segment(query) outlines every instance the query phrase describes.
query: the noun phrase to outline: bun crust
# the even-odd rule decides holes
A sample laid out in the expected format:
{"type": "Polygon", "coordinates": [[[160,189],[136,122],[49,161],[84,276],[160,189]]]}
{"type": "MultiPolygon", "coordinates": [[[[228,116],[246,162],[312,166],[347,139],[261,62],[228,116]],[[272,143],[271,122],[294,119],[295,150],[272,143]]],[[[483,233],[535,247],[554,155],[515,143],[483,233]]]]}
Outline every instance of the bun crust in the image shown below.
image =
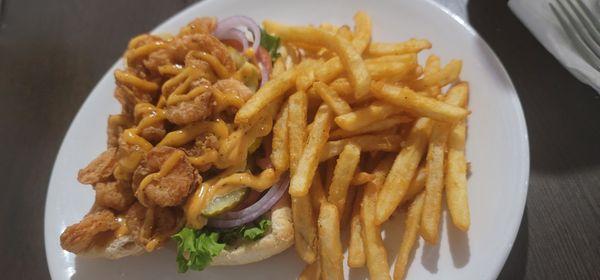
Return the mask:
{"type": "Polygon", "coordinates": [[[235,248],[225,248],[218,256],[213,259],[211,265],[238,265],[256,262],[263,260],[280,253],[291,246],[294,241],[294,233],[290,203],[290,198],[287,196],[282,199],[272,208],[271,215],[272,226],[270,232],[262,238],[256,242],[249,243],[235,248]]]}
{"type": "MultiPolygon", "coordinates": [[[[213,260],[211,264],[220,266],[227,265],[238,265],[256,262],[263,260],[280,253],[291,246],[294,241],[294,233],[289,195],[285,197],[275,204],[270,213],[272,223],[270,231],[262,238],[256,242],[247,243],[236,247],[227,247],[217,256],[213,260]]],[[[104,246],[100,247],[96,246],[91,248],[80,256],[112,259],[117,259],[128,256],[139,255],[145,252],[144,248],[134,242],[134,238],[129,235],[124,235],[113,240],[104,246]]]]}

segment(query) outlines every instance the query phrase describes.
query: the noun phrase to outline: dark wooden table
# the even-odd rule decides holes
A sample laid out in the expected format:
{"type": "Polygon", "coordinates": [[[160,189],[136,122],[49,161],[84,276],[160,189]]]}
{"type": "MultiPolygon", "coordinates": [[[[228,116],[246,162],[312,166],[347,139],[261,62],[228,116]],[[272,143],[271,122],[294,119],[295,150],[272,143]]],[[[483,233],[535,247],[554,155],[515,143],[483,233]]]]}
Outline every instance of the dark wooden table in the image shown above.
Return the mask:
{"type": "MultiPolygon", "coordinates": [[[[169,0],[139,0],[117,1],[91,0],[40,1],[26,0],[0,0],[2,7],[0,14],[0,148],[0,279],[49,279],[44,249],[43,232],[44,205],[47,185],[53,162],[63,137],[74,115],[94,85],[120,55],[130,37],[149,30],[193,1],[169,0]]],[[[534,38],[509,10],[503,0],[469,2],[465,11],[470,22],[496,52],[507,69],[516,87],[525,111],[530,139],[531,157],[531,175],[527,205],[517,239],[499,279],[600,279],[600,95],[571,76],[534,38]]]]}

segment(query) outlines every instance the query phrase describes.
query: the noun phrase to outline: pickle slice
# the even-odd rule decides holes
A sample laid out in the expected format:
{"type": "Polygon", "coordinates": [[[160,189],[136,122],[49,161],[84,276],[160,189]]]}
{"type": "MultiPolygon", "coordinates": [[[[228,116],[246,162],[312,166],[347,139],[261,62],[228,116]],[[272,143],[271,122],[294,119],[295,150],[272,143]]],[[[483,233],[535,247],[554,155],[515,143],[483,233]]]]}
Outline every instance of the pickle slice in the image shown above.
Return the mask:
{"type": "Polygon", "coordinates": [[[248,188],[241,188],[236,190],[225,195],[213,198],[213,199],[202,213],[204,216],[211,217],[216,216],[232,209],[244,200],[249,191],[248,188]]]}

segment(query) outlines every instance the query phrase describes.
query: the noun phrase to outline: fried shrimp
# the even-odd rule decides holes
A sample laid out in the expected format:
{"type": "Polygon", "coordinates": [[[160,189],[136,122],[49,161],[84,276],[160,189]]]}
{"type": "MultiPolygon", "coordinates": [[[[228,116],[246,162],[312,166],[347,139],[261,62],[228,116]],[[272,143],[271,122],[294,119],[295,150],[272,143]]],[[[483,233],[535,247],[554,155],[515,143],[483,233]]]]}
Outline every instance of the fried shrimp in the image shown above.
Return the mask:
{"type": "Polygon", "coordinates": [[[194,182],[197,176],[195,170],[184,156],[181,158],[170,172],[164,176],[151,181],[141,192],[137,191],[142,180],[147,176],[160,170],[162,165],[169,157],[173,153],[178,150],[170,147],[156,147],[149,151],[136,170],[133,175],[133,188],[138,200],[143,196],[142,201],[147,198],[149,204],[162,207],[175,206],[182,204],[189,193],[194,182]]]}
{"type": "Polygon", "coordinates": [[[91,213],[87,215],[78,223],[67,227],[60,237],[60,242],[62,247],[69,251],[76,253],[84,252],[87,249],[92,245],[98,235],[105,232],[117,229],[119,225],[116,221],[113,213],[108,210],[99,210],[101,211],[91,213]]]}

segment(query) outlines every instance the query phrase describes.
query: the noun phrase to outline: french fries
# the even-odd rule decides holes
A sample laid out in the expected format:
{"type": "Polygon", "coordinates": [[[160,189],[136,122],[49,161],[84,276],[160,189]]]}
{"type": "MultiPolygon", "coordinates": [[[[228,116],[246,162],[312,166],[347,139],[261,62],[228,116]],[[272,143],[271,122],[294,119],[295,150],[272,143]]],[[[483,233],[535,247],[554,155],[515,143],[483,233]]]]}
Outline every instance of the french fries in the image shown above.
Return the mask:
{"type": "Polygon", "coordinates": [[[348,258],[347,262],[349,267],[354,268],[364,267],[366,261],[364,248],[363,241],[361,233],[362,229],[360,218],[360,205],[362,201],[362,196],[363,190],[359,189],[356,196],[353,204],[351,217],[350,224],[350,234],[348,250],[348,258]]]}
{"type": "Polygon", "coordinates": [[[440,58],[435,55],[431,55],[427,57],[426,63],[424,69],[424,75],[429,76],[440,71],[441,68],[440,63],[440,58]]]}
{"type": "Polygon", "coordinates": [[[351,41],[352,41],[354,35],[353,34],[349,27],[346,25],[342,25],[344,26],[339,27],[337,31],[336,30],[336,35],[346,40],[351,41]]]}
{"type": "Polygon", "coordinates": [[[368,71],[372,78],[377,80],[384,79],[388,79],[400,80],[408,74],[412,72],[417,65],[416,62],[412,63],[396,62],[387,62],[383,63],[370,63],[366,64],[368,71]]]}
{"type": "Polygon", "coordinates": [[[326,104],[333,110],[336,115],[341,115],[349,113],[352,110],[350,106],[346,101],[339,97],[336,91],[335,91],[322,82],[316,82],[312,85],[317,93],[324,102],[326,104]]]}
{"type": "Polygon", "coordinates": [[[346,78],[340,78],[333,80],[329,85],[329,87],[335,91],[342,98],[346,101],[350,103],[350,101],[354,101],[353,90],[349,82],[346,78]]]}
{"type": "Polygon", "coordinates": [[[316,71],[315,76],[316,74],[316,79],[323,82],[328,83],[336,78],[344,71],[344,67],[339,57],[334,57],[325,62],[325,63],[321,68],[316,71]]]}
{"type": "Polygon", "coordinates": [[[348,192],[348,188],[353,177],[347,175],[349,174],[354,174],[359,162],[361,152],[360,147],[352,143],[348,143],[344,148],[337,161],[334,172],[331,184],[329,187],[328,201],[337,207],[341,216],[343,216],[345,206],[348,192]]]}
{"type": "MultiPolygon", "coordinates": [[[[449,135],[448,140],[447,162],[445,182],[446,194],[448,208],[454,225],[459,229],[463,231],[467,231],[470,225],[470,213],[468,204],[467,183],[467,165],[465,155],[466,125],[465,121],[461,121],[452,128],[449,135]]],[[[456,104],[463,107],[465,106],[468,98],[468,83],[461,83],[452,87],[448,94],[448,99],[456,95],[457,99],[456,104]]]]}
{"type": "Polygon", "coordinates": [[[368,94],[371,78],[360,55],[349,42],[332,34],[313,27],[302,27],[288,26],[270,21],[264,21],[263,24],[267,32],[277,35],[283,40],[293,42],[300,42],[315,45],[320,45],[329,49],[336,53],[348,73],[348,77],[355,90],[355,94],[357,98],[361,97],[368,94]]]}
{"type": "Polygon", "coordinates": [[[363,199],[361,205],[360,215],[362,231],[362,236],[366,259],[366,263],[369,273],[371,279],[390,279],[389,271],[389,267],[387,259],[387,252],[383,244],[381,236],[380,228],[377,222],[376,211],[378,196],[378,190],[379,186],[383,181],[392,163],[392,158],[386,158],[378,164],[373,173],[376,177],[374,181],[366,185],[364,190],[363,199]]]}
{"type": "Polygon", "coordinates": [[[452,82],[456,81],[460,73],[462,66],[462,62],[458,60],[452,60],[441,70],[426,76],[412,83],[412,88],[419,90],[435,85],[442,86],[442,87],[452,82]]]}
{"type": "Polygon", "coordinates": [[[265,83],[237,112],[234,120],[236,124],[246,124],[262,110],[264,110],[268,105],[284,95],[287,90],[294,86],[298,70],[294,68],[284,72],[265,83]]]}
{"type": "Polygon", "coordinates": [[[346,114],[335,117],[335,123],[341,128],[347,131],[355,131],[366,127],[374,123],[385,119],[390,115],[402,112],[396,107],[387,103],[379,102],[374,102],[367,106],[346,114]]]}
{"type": "Polygon", "coordinates": [[[321,266],[320,261],[316,261],[310,264],[306,264],[306,265],[304,269],[298,278],[298,280],[317,280],[321,279],[321,266]]]}
{"type": "Polygon", "coordinates": [[[467,231],[470,225],[470,213],[468,204],[467,183],[467,167],[464,150],[465,150],[466,126],[463,121],[454,127],[450,133],[448,143],[446,178],[445,182],[447,203],[453,224],[462,231],[467,231]]]}
{"type": "Polygon", "coordinates": [[[309,193],[310,194],[313,207],[314,213],[318,213],[321,206],[324,202],[327,202],[327,198],[324,189],[323,191],[323,186],[321,178],[321,175],[319,174],[319,170],[317,170],[313,178],[313,182],[309,193]]]}
{"type": "MultiPolygon", "coordinates": [[[[428,242],[432,244],[437,244],[439,237],[439,231],[442,203],[442,195],[444,184],[445,158],[446,144],[450,127],[447,123],[435,122],[433,125],[427,157],[427,167],[428,173],[426,181],[425,190],[424,208],[421,221],[421,236],[428,242]]],[[[463,87],[448,91],[446,98],[446,103],[456,106],[460,106],[466,102],[466,92],[463,87]]]]}
{"type": "Polygon", "coordinates": [[[431,44],[428,40],[418,39],[411,39],[405,42],[397,43],[371,43],[368,49],[368,55],[372,56],[393,55],[412,53],[416,53],[422,51],[422,50],[431,48],[431,44]]]}
{"type": "Polygon", "coordinates": [[[350,184],[353,186],[359,186],[367,183],[375,179],[375,175],[370,173],[364,172],[359,172],[355,174],[350,184]]]}
{"type": "Polygon", "coordinates": [[[291,176],[294,176],[296,172],[296,168],[304,147],[306,139],[307,114],[308,100],[307,94],[302,91],[298,91],[290,96],[288,100],[288,106],[289,116],[287,122],[288,129],[290,169],[291,176]]]}
{"type": "Polygon", "coordinates": [[[371,39],[371,35],[372,25],[370,17],[363,11],[359,11],[354,15],[355,28],[354,37],[353,35],[352,43],[354,47],[358,53],[363,53],[369,44],[371,39]]]}
{"type": "Polygon", "coordinates": [[[441,214],[441,208],[443,185],[444,161],[445,151],[449,126],[445,123],[435,122],[433,126],[427,156],[427,167],[428,171],[425,188],[425,209],[423,212],[421,222],[421,235],[428,243],[437,244],[439,237],[439,226],[441,214]]]}
{"type": "Polygon", "coordinates": [[[418,164],[424,154],[432,127],[432,120],[425,118],[417,120],[408,137],[406,146],[400,152],[396,158],[392,167],[378,195],[377,204],[377,224],[381,224],[387,220],[395,210],[402,200],[415,173],[418,164]]]}
{"type": "Polygon", "coordinates": [[[343,268],[342,264],[343,260],[343,255],[340,237],[340,215],[336,206],[326,202],[320,208],[318,222],[318,230],[321,267],[322,268],[321,275],[323,279],[343,279],[343,268]]]}
{"type": "Polygon", "coordinates": [[[394,266],[394,280],[399,280],[404,279],[411,252],[418,237],[419,227],[421,217],[423,209],[424,199],[424,194],[422,193],[415,198],[410,207],[405,222],[405,227],[400,247],[398,251],[398,257],[394,266]]]}
{"type": "Polygon", "coordinates": [[[337,129],[330,133],[330,139],[337,139],[346,138],[359,135],[366,134],[372,132],[378,132],[395,127],[401,124],[410,122],[412,119],[406,116],[397,115],[399,116],[394,116],[378,121],[374,122],[368,126],[363,128],[352,131],[341,129],[337,129]]]}
{"type": "Polygon", "coordinates": [[[390,152],[395,151],[399,151],[402,139],[399,135],[393,134],[384,134],[372,135],[369,134],[358,136],[327,142],[321,153],[320,161],[325,161],[340,154],[347,143],[352,143],[360,147],[361,151],[365,152],[382,151],[390,152]]]}
{"type": "Polygon", "coordinates": [[[270,156],[271,161],[275,169],[278,173],[282,173],[286,171],[289,167],[289,152],[288,123],[287,125],[289,113],[288,108],[288,103],[286,102],[281,109],[277,117],[273,126],[272,147],[272,152],[270,156]]]}
{"type": "MultiPolygon", "coordinates": [[[[235,105],[239,107],[234,123],[241,127],[269,127],[268,121],[274,101],[285,104],[273,118],[271,160],[273,168],[270,172],[277,176],[289,171],[296,252],[307,264],[298,279],[344,279],[343,260],[340,228],[348,224],[349,229],[347,265],[353,269],[367,266],[370,279],[404,279],[412,252],[420,235],[427,243],[435,243],[439,240],[442,192],[446,192],[448,208],[454,225],[462,231],[468,230],[470,222],[466,179],[467,166],[465,154],[468,84],[459,80],[463,62],[451,59],[443,68],[437,55],[429,55],[424,64],[419,65],[418,53],[432,47],[426,39],[412,39],[397,43],[372,42],[372,21],[365,12],[354,14],[354,27],[325,23],[317,26],[291,26],[270,21],[263,22],[265,31],[281,38],[281,57],[275,61],[271,79],[244,104],[235,105]],[[394,274],[390,275],[387,254],[382,238],[381,227],[399,206],[409,205],[403,237],[394,266],[394,274]],[[442,92],[446,85],[452,85],[447,92],[442,92]]],[[[235,131],[228,133],[238,137],[243,132],[235,131]]],[[[232,139],[230,147],[236,146],[232,139]]]]}
{"type": "Polygon", "coordinates": [[[291,200],[295,240],[294,244],[298,255],[307,263],[313,263],[317,257],[317,252],[316,248],[317,244],[317,232],[315,220],[313,214],[313,209],[310,196],[306,195],[301,197],[292,197],[292,202],[291,200]]]}
{"type": "Polygon", "coordinates": [[[420,116],[427,117],[438,121],[447,122],[456,122],[462,120],[468,115],[468,111],[460,107],[447,104],[441,101],[418,94],[409,88],[407,87],[399,87],[383,83],[384,82],[374,82],[371,88],[375,97],[391,103],[403,109],[414,113],[420,116]]]}
{"type": "Polygon", "coordinates": [[[410,54],[392,55],[388,55],[376,57],[365,59],[365,62],[367,65],[375,63],[375,64],[380,63],[394,62],[413,63],[417,63],[417,55],[414,53],[408,53],[410,54]]]}
{"type": "Polygon", "coordinates": [[[410,201],[416,196],[424,190],[426,182],[427,176],[427,168],[425,167],[420,167],[410,184],[408,189],[404,197],[402,202],[409,201],[410,201]]]}
{"type": "Polygon", "coordinates": [[[332,113],[327,105],[321,105],[318,110],[314,119],[312,128],[309,134],[306,144],[299,161],[301,163],[298,167],[295,174],[291,178],[289,192],[294,197],[305,196],[308,192],[320,159],[321,153],[327,141],[332,121],[332,113]]]}

